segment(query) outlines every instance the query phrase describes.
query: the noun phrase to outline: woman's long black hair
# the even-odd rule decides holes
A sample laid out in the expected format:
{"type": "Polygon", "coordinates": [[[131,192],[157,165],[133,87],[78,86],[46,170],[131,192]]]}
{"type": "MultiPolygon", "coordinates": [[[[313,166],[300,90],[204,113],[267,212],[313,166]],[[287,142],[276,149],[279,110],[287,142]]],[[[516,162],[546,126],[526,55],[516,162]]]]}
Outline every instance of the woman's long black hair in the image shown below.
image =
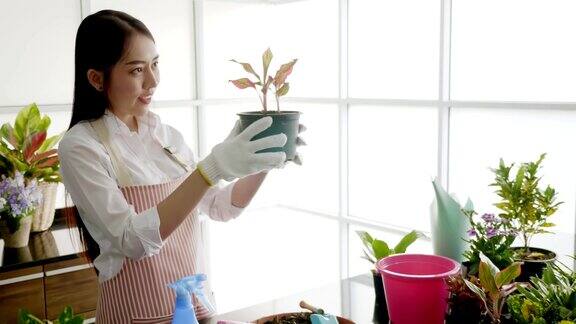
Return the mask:
{"type": "MultiPolygon", "coordinates": [[[[126,13],[112,10],[102,10],[87,17],[82,21],[77,31],[75,47],[75,75],[72,116],[68,130],[79,122],[94,120],[103,116],[106,109],[109,105],[108,99],[106,95],[109,84],[110,73],[114,65],[121,59],[130,38],[136,34],[140,34],[148,37],[154,42],[152,34],[142,22],[126,13]],[[90,68],[104,73],[103,91],[99,91],[89,83],[87,73],[90,68]]],[[[77,208],[64,208],[69,227],[78,227],[82,244],[85,250],[85,255],[91,263],[99,254],[99,249],[97,244],[89,234],[80,217],[77,208]]]]}

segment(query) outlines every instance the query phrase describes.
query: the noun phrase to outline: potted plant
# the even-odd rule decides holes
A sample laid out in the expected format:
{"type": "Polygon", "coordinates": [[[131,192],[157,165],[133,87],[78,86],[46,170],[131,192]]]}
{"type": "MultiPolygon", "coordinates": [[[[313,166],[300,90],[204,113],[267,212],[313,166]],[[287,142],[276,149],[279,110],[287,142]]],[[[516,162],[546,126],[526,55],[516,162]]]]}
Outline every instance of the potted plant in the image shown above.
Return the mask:
{"type": "Polygon", "coordinates": [[[514,241],[518,231],[510,227],[510,222],[506,219],[498,217],[491,213],[485,213],[479,218],[474,210],[470,210],[462,209],[463,214],[468,218],[470,228],[467,233],[469,238],[466,240],[469,244],[469,249],[463,253],[466,260],[464,263],[467,268],[467,274],[477,276],[480,263],[480,254],[487,256],[498,268],[502,269],[511,265],[514,260],[514,255],[513,251],[510,247],[514,241]]]}
{"type": "Polygon", "coordinates": [[[527,324],[556,323],[568,324],[576,322],[576,274],[563,264],[548,263],[542,274],[542,278],[532,277],[530,286],[517,288],[519,293],[511,296],[507,302],[508,308],[513,319],[516,323],[527,324]]]}
{"type": "Polygon", "coordinates": [[[487,322],[497,324],[506,322],[502,315],[508,296],[514,292],[517,288],[525,283],[512,282],[520,275],[520,262],[515,262],[505,269],[501,270],[495,265],[484,254],[480,253],[480,263],[478,273],[478,278],[472,277],[472,279],[463,279],[467,287],[482,300],[484,312],[480,323],[487,322]]]}
{"type": "MultiPolygon", "coordinates": [[[[446,317],[446,324],[476,323],[481,324],[490,323],[489,319],[486,316],[486,308],[483,300],[475,293],[469,289],[464,280],[464,275],[460,275],[447,278],[446,282],[450,293],[448,301],[448,313],[446,317]]],[[[478,278],[474,276],[472,276],[467,279],[479,287],[481,285],[478,278]]]]}
{"type": "Polygon", "coordinates": [[[20,172],[16,171],[13,177],[8,177],[5,175],[1,175],[0,184],[0,235],[5,241],[5,247],[20,248],[28,244],[31,225],[32,221],[31,218],[41,199],[41,194],[34,179],[27,181],[20,172]]]}
{"type": "Polygon", "coordinates": [[[531,276],[540,275],[546,264],[554,261],[557,255],[553,252],[545,249],[530,247],[530,240],[534,234],[551,233],[545,229],[555,225],[548,222],[548,218],[555,213],[562,202],[556,202],[557,194],[555,190],[548,185],[544,190],[540,188],[539,183],[541,178],[537,173],[546,154],[542,154],[536,162],[520,163],[515,175],[511,177],[511,173],[514,163],[508,166],[501,158],[498,169],[491,169],[495,174],[495,182],[490,185],[498,188],[496,192],[502,200],[494,205],[501,210],[499,217],[510,222],[512,227],[516,228],[522,239],[523,246],[513,248],[515,255],[515,259],[523,262],[522,273],[518,280],[527,282],[531,276]]]}
{"type": "Polygon", "coordinates": [[[71,306],[66,306],[59,316],[55,321],[43,320],[38,318],[25,309],[20,309],[18,313],[18,323],[21,324],[81,324],[85,321],[82,315],[74,315],[71,306]]]}
{"type": "Polygon", "coordinates": [[[289,83],[285,81],[292,71],[297,59],[291,61],[280,66],[274,76],[269,73],[269,69],[273,56],[272,51],[268,48],[262,55],[262,61],[263,69],[262,76],[256,72],[249,63],[242,63],[235,60],[230,61],[240,64],[244,70],[257,79],[242,78],[234,80],[230,80],[237,88],[242,89],[253,88],[257,94],[262,106],[262,110],[258,111],[252,111],[239,113],[240,121],[242,130],[255,121],[265,116],[271,116],[273,120],[272,126],[253,138],[256,139],[276,134],[283,133],[287,136],[287,144],[282,148],[269,148],[258,152],[274,152],[283,151],[286,153],[287,161],[293,160],[296,152],[296,141],[298,134],[300,112],[296,111],[280,111],[279,98],[287,94],[290,88],[289,83]],[[276,104],[276,110],[268,110],[268,96],[272,86],[274,86],[274,96],[276,104]]]}
{"type": "Polygon", "coordinates": [[[13,176],[16,171],[22,173],[25,179],[36,179],[43,198],[41,205],[37,208],[33,218],[32,231],[43,231],[49,228],[53,221],[55,206],[57,186],[61,180],[59,172],[59,162],[56,149],[51,148],[62,138],[62,134],[47,137],[47,130],[52,122],[48,116],[41,116],[37,105],[33,103],[19,111],[13,126],[9,123],[3,124],[0,129],[0,167],[4,175],[13,176]]]}
{"type": "Polygon", "coordinates": [[[375,303],[373,317],[373,323],[388,323],[389,320],[382,278],[376,268],[376,263],[381,259],[390,255],[401,253],[405,253],[407,248],[420,237],[424,237],[424,234],[414,230],[404,236],[394,248],[390,248],[386,242],[372,237],[367,231],[356,231],[364,246],[363,253],[364,253],[363,258],[369,261],[374,266],[371,270],[373,276],[373,280],[375,292],[375,303]]]}

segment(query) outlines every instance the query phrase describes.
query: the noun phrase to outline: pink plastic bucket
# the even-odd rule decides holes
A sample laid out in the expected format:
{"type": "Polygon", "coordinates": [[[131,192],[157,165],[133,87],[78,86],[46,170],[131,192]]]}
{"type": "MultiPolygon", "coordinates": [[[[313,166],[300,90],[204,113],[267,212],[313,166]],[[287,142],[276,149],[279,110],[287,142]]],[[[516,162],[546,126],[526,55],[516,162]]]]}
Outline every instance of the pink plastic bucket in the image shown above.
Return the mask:
{"type": "Polygon", "coordinates": [[[445,278],[458,274],[460,270],[460,264],[453,260],[442,256],[418,254],[398,254],[384,258],[377,262],[377,268],[382,277],[390,320],[391,324],[442,324],[444,321],[449,293],[445,278]]]}

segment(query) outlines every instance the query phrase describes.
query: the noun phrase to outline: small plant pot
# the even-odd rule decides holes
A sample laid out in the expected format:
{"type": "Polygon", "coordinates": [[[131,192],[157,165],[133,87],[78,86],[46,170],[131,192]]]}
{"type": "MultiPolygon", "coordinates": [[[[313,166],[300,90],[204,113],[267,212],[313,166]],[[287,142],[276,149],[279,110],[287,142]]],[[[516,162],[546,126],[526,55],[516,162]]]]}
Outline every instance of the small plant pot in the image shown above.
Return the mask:
{"type": "Polygon", "coordinates": [[[0,236],[5,242],[5,246],[9,248],[18,248],[27,246],[29,241],[30,233],[31,229],[32,217],[28,216],[21,219],[20,222],[19,229],[11,234],[5,220],[0,220],[0,236]]]}
{"type": "Polygon", "coordinates": [[[57,191],[58,183],[49,183],[43,182],[39,184],[39,188],[41,191],[42,197],[42,201],[38,207],[37,207],[32,219],[32,225],[31,232],[41,232],[46,230],[51,227],[54,219],[56,196],[57,191]]]}
{"type": "MultiPolygon", "coordinates": [[[[516,261],[524,262],[521,268],[521,275],[514,281],[521,282],[530,282],[530,277],[534,276],[541,277],[543,271],[547,264],[552,263],[556,260],[556,253],[545,249],[529,247],[530,252],[538,253],[543,255],[542,259],[537,259],[517,258],[516,261]]],[[[513,250],[516,251],[523,249],[522,247],[512,247],[513,250]]]]}
{"type": "Polygon", "coordinates": [[[280,152],[282,151],[286,153],[286,161],[290,161],[294,159],[296,152],[296,140],[298,136],[299,120],[301,112],[295,111],[268,111],[265,113],[262,111],[255,111],[251,112],[247,112],[237,113],[240,117],[241,129],[242,131],[251,124],[257,120],[266,116],[271,116],[273,120],[272,126],[255,136],[252,140],[283,133],[287,136],[287,142],[283,147],[271,148],[258,151],[257,153],[270,152],[280,152]]]}
{"type": "MultiPolygon", "coordinates": [[[[288,324],[288,323],[292,324],[293,323],[297,324],[304,323],[310,323],[309,319],[311,312],[295,312],[291,313],[284,313],[267,316],[259,319],[252,323],[259,324],[269,324],[284,323],[288,324]]],[[[354,324],[354,322],[348,319],[336,316],[339,324],[354,324]]]]}
{"type": "Polygon", "coordinates": [[[389,319],[384,288],[383,284],[382,277],[376,270],[372,270],[375,298],[373,316],[372,323],[387,324],[389,323],[389,319]]]}

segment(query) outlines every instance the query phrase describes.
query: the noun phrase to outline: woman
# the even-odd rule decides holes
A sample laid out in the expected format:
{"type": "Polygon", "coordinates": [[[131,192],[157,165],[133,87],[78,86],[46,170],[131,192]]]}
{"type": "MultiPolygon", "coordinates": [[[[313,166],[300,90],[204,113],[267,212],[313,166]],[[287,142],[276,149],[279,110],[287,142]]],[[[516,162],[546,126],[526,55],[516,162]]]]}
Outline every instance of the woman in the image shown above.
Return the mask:
{"type": "MultiPolygon", "coordinates": [[[[217,145],[205,159],[196,163],[193,154],[177,130],[161,123],[160,118],[147,109],[159,82],[158,55],[152,35],[142,22],[120,11],[104,10],[89,16],[81,22],[76,36],[74,101],[71,125],[59,145],[62,179],[81,217],[75,221],[90,234],[83,233],[100,280],[97,314],[97,323],[162,323],[170,321],[173,308],[174,296],[167,284],[190,274],[204,272],[203,237],[198,211],[206,213],[212,219],[226,221],[238,216],[256,193],[268,170],[284,166],[285,154],[281,152],[254,154],[258,150],[285,145],[286,137],[283,133],[250,142],[252,137],[270,126],[270,117],[262,118],[239,134],[237,125],[223,142],[217,145]],[[220,179],[229,181],[238,180],[224,187],[216,186],[220,179]]],[[[210,312],[196,303],[197,316],[201,319],[211,316],[210,312]]]]}

